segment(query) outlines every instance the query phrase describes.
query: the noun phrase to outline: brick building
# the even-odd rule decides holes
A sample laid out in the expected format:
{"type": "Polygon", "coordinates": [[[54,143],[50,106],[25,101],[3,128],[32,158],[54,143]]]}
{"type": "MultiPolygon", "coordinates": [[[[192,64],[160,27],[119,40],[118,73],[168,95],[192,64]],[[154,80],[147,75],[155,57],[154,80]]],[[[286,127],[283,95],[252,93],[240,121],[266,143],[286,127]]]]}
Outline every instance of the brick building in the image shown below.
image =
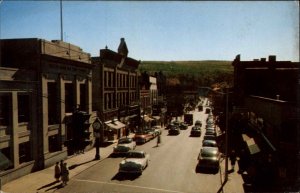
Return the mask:
{"type": "Polygon", "coordinates": [[[101,132],[100,139],[103,142],[117,139],[125,135],[125,130],[126,128],[130,129],[136,126],[139,121],[139,97],[138,78],[139,74],[138,69],[140,62],[127,56],[128,54],[128,49],[124,38],[122,38],[118,48],[118,53],[107,48],[100,50],[100,57],[92,57],[92,63],[96,66],[93,70],[93,110],[97,111],[100,119],[105,125],[101,132]]]}

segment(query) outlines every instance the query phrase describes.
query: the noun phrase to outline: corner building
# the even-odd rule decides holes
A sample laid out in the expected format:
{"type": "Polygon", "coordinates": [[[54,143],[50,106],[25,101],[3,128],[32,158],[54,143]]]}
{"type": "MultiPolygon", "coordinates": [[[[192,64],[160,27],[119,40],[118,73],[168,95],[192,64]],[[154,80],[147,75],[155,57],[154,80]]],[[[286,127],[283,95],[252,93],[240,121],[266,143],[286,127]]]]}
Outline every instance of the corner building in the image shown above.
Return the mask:
{"type": "Polygon", "coordinates": [[[31,39],[4,39],[0,40],[1,45],[0,86],[0,148],[1,152],[10,162],[9,167],[1,168],[0,175],[3,184],[34,171],[48,167],[63,159],[67,158],[68,150],[64,143],[73,138],[70,118],[74,109],[78,108],[91,114],[92,100],[92,71],[93,65],[91,64],[90,55],[77,46],[61,41],[49,41],[41,39],[33,38],[31,39]]]}

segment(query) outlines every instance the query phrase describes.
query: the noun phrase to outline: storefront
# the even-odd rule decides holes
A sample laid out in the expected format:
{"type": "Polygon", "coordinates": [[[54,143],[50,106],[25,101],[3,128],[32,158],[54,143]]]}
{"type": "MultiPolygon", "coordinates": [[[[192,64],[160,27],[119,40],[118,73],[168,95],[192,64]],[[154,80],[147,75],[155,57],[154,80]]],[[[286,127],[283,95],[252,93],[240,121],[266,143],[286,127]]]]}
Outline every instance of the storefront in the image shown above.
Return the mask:
{"type": "Polygon", "coordinates": [[[126,135],[126,129],[125,131],[126,125],[118,120],[115,119],[110,121],[105,122],[104,135],[104,136],[107,140],[108,141],[113,141],[118,139],[126,135]]]}

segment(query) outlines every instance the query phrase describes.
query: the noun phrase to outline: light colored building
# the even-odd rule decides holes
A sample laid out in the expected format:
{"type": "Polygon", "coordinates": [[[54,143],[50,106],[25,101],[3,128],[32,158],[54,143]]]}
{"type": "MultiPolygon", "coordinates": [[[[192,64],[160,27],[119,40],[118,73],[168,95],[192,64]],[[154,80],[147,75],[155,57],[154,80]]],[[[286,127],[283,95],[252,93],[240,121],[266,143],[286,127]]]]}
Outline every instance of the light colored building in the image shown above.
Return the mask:
{"type": "Polygon", "coordinates": [[[0,84],[0,150],[11,162],[11,166],[0,172],[2,183],[5,183],[26,174],[52,165],[56,162],[66,158],[69,150],[64,143],[72,139],[73,132],[70,126],[70,117],[75,108],[92,113],[92,70],[93,66],[90,60],[90,54],[83,52],[81,48],[65,42],[57,41],[49,41],[41,39],[31,38],[33,39],[4,39],[0,40],[1,45],[0,84]]]}

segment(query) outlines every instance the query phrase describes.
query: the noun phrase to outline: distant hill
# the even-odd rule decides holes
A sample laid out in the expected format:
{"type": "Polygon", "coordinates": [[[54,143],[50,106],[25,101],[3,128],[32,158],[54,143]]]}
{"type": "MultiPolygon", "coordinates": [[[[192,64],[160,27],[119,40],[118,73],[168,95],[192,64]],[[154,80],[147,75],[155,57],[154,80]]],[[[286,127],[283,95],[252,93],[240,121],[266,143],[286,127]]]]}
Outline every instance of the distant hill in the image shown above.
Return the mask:
{"type": "Polygon", "coordinates": [[[183,85],[188,84],[197,84],[203,86],[210,86],[214,84],[222,83],[226,82],[226,84],[231,85],[233,84],[233,70],[232,61],[205,60],[206,61],[142,61],[139,67],[140,72],[146,71],[152,75],[156,72],[162,71],[164,75],[165,75],[169,78],[178,78],[183,85]]]}

